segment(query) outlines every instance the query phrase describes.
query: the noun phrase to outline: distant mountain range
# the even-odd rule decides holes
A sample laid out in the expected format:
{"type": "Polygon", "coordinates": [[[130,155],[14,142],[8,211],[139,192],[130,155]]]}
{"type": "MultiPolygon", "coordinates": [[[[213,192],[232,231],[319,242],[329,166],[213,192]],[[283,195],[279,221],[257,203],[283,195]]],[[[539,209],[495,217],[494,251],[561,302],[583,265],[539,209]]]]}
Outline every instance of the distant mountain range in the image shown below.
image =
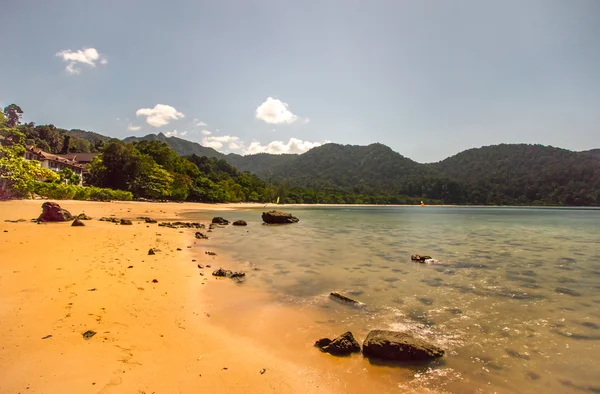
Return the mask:
{"type": "Polygon", "coordinates": [[[176,137],[168,137],[162,134],[151,134],[144,137],[129,137],[124,141],[151,140],[164,141],[179,154],[186,156],[194,154],[222,159],[241,170],[253,173],[269,182],[281,182],[289,185],[314,189],[335,190],[356,193],[375,193],[389,195],[419,195],[442,199],[448,203],[457,202],[507,204],[530,204],[600,205],[600,149],[578,152],[548,146],[524,144],[503,144],[467,150],[437,163],[425,164],[418,163],[399,154],[383,144],[373,144],[366,146],[327,144],[312,149],[305,153],[277,155],[263,153],[254,155],[223,154],[211,148],[176,137]]]}

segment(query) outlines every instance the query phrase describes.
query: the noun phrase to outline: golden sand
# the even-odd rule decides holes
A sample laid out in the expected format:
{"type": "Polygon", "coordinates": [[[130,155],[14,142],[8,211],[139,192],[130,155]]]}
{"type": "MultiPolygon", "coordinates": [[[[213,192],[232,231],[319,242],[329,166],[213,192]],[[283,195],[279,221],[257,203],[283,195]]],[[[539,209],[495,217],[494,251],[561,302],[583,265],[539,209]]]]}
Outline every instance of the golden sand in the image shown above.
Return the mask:
{"type": "Polygon", "coordinates": [[[394,386],[384,378],[385,368],[370,365],[359,356],[339,359],[321,353],[313,349],[315,318],[302,311],[267,301],[265,295],[255,289],[238,287],[230,279],[218,280],[210,275],[211,269],[199,270],[197,264],[208,264],[215,259],[190,249],[196,241],[193,229],[173,229],[145,223],[137,218],[144,215],[159,220],[178,220],[182,212],[232,209],[227,205],[121,202],[115,203],[60,201],[60,205],[75,215],[84,212],[95,220],[85,221],[85,227],[71,227],[70,222],[37,224],[29,221],[41,213],[42,200],[0,202],[0,393],[270,393],[387,392],[394,386]],[[133,220],[131,227],[96,220],[109,215],[133,220]],[[86,340],[82,334],[89,330],[97,333],[86,340]],[[160,250],[153,256],[147,254],[150,247],[160,250]],[[26,219],[18,224],[4,221],[26,219]]]}

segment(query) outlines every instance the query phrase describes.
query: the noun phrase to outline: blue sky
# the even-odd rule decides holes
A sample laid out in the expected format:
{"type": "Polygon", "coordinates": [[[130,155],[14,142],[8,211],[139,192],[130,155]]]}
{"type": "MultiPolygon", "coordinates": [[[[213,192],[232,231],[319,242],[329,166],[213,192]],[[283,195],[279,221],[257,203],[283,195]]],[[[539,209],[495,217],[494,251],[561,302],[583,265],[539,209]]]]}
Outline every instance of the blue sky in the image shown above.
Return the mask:
{"type": "Polygon", "coordinates": [[[10,0],[2,5],[0,32],[4,42],[1,69],[0,106],[15,102],[25,110],[24,120],[66,128],[81,128],[120,138],[161,132],[200,142],[226,152],[299,152],[326,141],[348,144],[384,143],[398,152],[420,162],[437,161],[468,148],[500,143],[541,143],[580,151],[600,147],[600,0],[459,1],[252,0],[194,1],[44,1],[10,0]]]}

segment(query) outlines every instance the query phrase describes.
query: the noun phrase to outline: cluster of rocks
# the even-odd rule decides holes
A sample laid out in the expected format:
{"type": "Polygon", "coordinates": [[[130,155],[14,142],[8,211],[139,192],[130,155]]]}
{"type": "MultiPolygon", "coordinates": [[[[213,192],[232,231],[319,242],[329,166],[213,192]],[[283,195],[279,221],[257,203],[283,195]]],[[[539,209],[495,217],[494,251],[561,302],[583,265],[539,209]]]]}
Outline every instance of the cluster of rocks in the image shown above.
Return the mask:
{"type": "Polygon", "coordinates": [[[295,223],[299,222],[299,219],[293,216],[289,213],[273,210],[274,211],[262,212],[262,220],[267,224],[288,224],[295,223]]]}
{"type": "MultiPolygon", "coordinates": [[[[421,339],[417,338],[408,333],[385,330],[371,330],[362,345],[362,352],[365,357],[391,361],[406,362],[424,362],[433,360],[443,356],[445,352],[440,348],[421,339]]],[[[334,339],[324,338],[318,340],[315,344],[321,351],[338,356],[344,356],[360,352],[361,348],[351,332],[347,332],[334,339]]]]}
{"type": "Polygon", "coordinates": [[[220,277],[227,277],[235,279],[236,278],[241,278],[245,277],[245,273],[240,271],[240,272],[233,271],[224,269],[223,268],[219,268],[212,273],[213,276],[220,277]]]}
{"type": "Polygon", "coordinates": [[[162,222],[158,225],[161,227],[176,228],[174,229],[181,228],[187,228],[204,229],[206,225],[196,222],[182,222],[179,221],[175,222],[162,222]]]}
{"type": "Polygon", "coordinates": [[[200,232],[196,232],[195,234],[195,238],[198,239],[209,239],[209,237],[204,234],[200,232]]]}

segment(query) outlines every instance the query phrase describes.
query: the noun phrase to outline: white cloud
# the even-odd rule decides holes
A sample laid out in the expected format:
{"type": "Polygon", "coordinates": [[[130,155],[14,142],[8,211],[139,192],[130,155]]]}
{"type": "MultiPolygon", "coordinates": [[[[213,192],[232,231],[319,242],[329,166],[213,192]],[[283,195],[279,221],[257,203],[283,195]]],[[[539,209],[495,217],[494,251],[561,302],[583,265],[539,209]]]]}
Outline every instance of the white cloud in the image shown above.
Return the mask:
{"type": "Polygon", "coordinates": [[[151,125],[155,127],[159,127],[163,126],[167,124],[172,120],[180,119],[184,117],[183,113],[177,111],[174,107],[167,105],[162,104],[158,104],[153,108],[145,108],[137,110],[136,113],[137,116],[146,116],[146,122],[151,125]]]}
{"type": "Polygon", "coordinates": [[[206,123],[195,118],[194,120],[193,118],[193,125],[197,127],[203,127],[208,125],[206,123]]]}
{"type": "Polygon", "coordinates": [[[67,73],[74,75],[81,74],[81,69],[77,65],[85,64],[94,68],[98,62],[105,66],[108,62],[106,55],[102,55],[94,48],[85,48],[82,50],[73,51],[69,49],[57,52],[56,56],[60,57],[63,61],[68,62],[66,69],[67,73]]]}
{"type": "Polygon", "coordinates": [[[171,132],[167,132],[166,131],[165,136],[170,137],[174,136],[177,137],[182,137],[186,136],[188,132],[187,130],[185,131],[180,132],[176,129],[171,132]]]}
{"type": "Polygon", "coordinates": [[[201,130],[200,133],[206,136],[211,135],[212,133],[211,131],[207,130],[201,130]]]}
{"type": "Polygon", "coordinates": [[[230,136],[214,136],[204,137],[202,141],[202,145],[216,149],[221,149],[224,145],[228,145],[229,150],[238,150],[243,148],[243,144],[237,136],[230,136]]]}
{"type": "Polygon", "coordinates": [[[292,113],[288,108],[288,104],[281,101],[281,100],[268,97],[266,101],[259,106],[256,110],[256,118],[264,121],[269,124],[292,123],[298,119],[298,116],[292,113]]]}
{"type": "Polygon", "coordinates": [[[287,143],[280,141],[273,141],[265,145],[261,145],[260,142],[254,141],[245,149],[244,154],[270,153],[272,154],[295,153],[303,153],[315,147],[322,145],[320,142],[314,142],[304,141],[291,137],[287,143]]]}
{"type": "Polygon", "coordinates": [[[141,129],[141,126],[134,126],[133,124],[129,124],[127,128],[128,131],[137,131],[141,129]]]}

